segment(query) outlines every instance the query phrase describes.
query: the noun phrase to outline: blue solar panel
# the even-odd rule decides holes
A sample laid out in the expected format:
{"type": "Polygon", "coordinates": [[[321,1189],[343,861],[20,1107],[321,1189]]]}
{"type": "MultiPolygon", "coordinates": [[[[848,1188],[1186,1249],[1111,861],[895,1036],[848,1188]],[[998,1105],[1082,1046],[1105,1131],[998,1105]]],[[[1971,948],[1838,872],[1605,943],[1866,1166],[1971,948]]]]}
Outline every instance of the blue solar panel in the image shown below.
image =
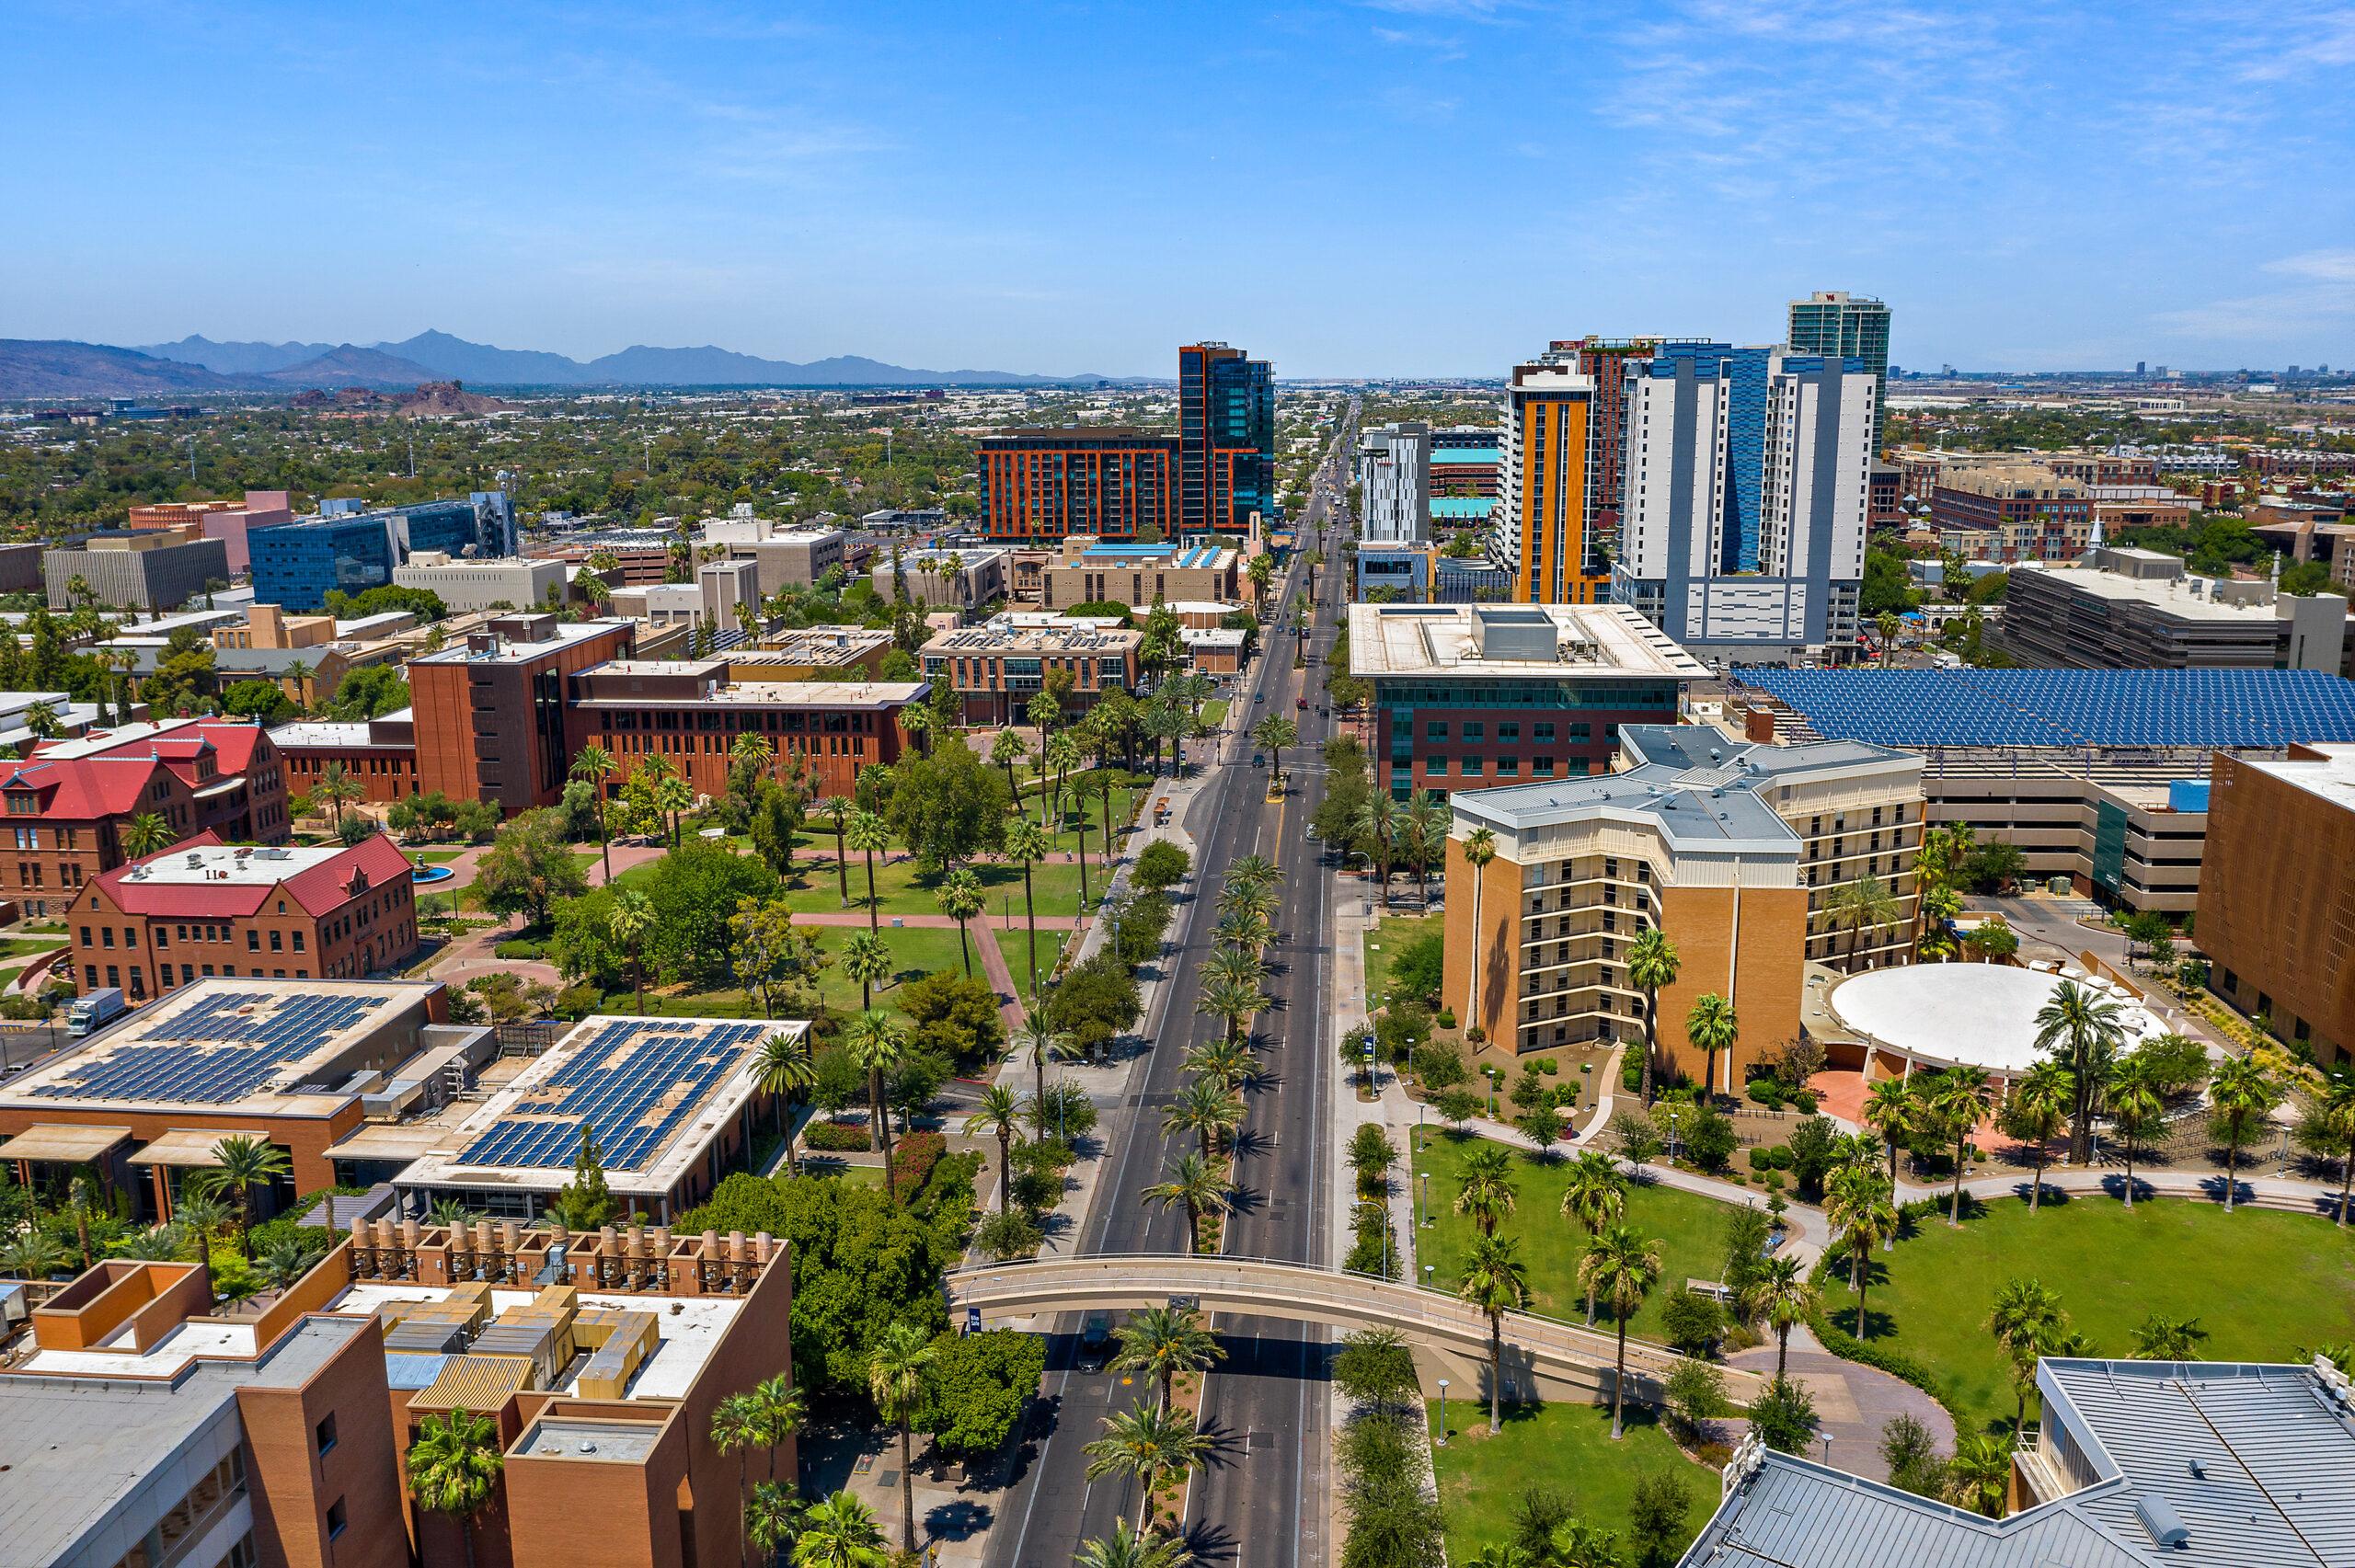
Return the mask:
{"type": "Polygon", "coordinates": [[[583,1127],[593,1129],[608,1170],[643,1171],[716,1085],[770,1029],[756,1024],[710,1025],[691,1022],[648,1019],[608,1021],[550,1075],[525,1093],[505,1116],[480,1133],[458,1156],[461,1164],[522,1168],[565,1166],[576,1158],[583,1127]]]}
{"type": "Polygon", "coordinates": [[[107,1050],[98,1059],[63,1071],[56,1082],[39,1086],[31,1093],[46,1097],[191,1104],[232,1104],[256,1095],[282,1068],[307,1058],[385,1002],[385,998],[213,990],[138,1024],[138,1037],[107,1050]]]}
{"type": "Polygon", "coordinates": [[[2355,741],[2355,684],[2324,671],[2260,670],[1813,670],[1760,667],[1738,669],[1734,680],[1781,700],[1825,737],[1912,749],[1960,746],[2279,749],[2293,741],[2355,741]]]}

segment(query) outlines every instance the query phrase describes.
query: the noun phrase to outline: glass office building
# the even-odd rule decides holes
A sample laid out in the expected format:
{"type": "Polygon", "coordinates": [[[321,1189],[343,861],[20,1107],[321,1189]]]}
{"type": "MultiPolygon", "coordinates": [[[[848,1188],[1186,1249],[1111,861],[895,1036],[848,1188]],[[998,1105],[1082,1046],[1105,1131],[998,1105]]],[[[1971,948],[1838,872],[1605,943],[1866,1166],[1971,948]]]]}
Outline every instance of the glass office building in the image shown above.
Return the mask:
{"type": "Polygon", "coordinates": [[[1881,301],[1835,291],[1817,291],[1807,299],[1789,303],[1788,347],[1794,353],[1860,359],[1875,377],[1875,406],[1872,437],[1875,452],[1879,450],[1886,418],[1886,382],[1890,355],[1890,309],[1881,301]]]}
{"type": "Polygon", "coordinates": [[[325,511],[318,517],[251,532],[248,543],[256,602],[275,604],[291,611],[312,612],[325,610],[329,590],[353,595],[392,583],[394,570],[417,551],[442,551],[455,557],[488,558],[515,555],[518,542],[511,507],[503,492],[483,492],[463,500],[448,499],[385,509],[325,511]]]}
{"type": "Polygon", "coordinates": [[[1275,521],[1275,418],[1271,363],[1248,358],[1246,351],[1214,341],[1180,348],[1178,503],[1180,532],[1189,535],[1203,532],[1244,532],[1254,511],[1271,523],[1275,521]]]}

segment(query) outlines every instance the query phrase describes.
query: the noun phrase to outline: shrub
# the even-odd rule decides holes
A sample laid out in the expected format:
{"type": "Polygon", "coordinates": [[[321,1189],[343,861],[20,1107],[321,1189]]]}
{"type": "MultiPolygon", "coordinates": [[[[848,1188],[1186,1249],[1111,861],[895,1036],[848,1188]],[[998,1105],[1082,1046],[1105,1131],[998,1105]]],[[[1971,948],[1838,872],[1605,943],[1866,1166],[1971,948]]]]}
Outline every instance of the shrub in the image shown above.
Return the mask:
{"type": "Polygon", "coordinates": [[[832,1152],[866,1151],[869,1145],[869,1132],[866,1123],[849,1124],[822,1120],[812,1120],[803,1127],[802,1140],[805,1147],[814,1150],[832,1152]]]}
{"type": "Polygon", "coordinates": [[[1061,1174],[1053,1169],[1032,1169],[1023,1170],[1014,1178],[1013,1200],[1024,1210],[1033,1214],[1043,1214],[1056,1207],[1063,1196],[1064,1183],[1061,1174]]]}
{"type": "Polygon", "coordinates": [[[1792,1103],[1802,1114],[1812,1116],[1818,1113],[1820,1099],[1812,1090],[1803,1088],[1795,1092],[1792,1097],[1792,1103]]]}
{"type": "Polygon", "coordinates": [[[1702,1104],[1682,1118],[1681,1135],[1687,1156],[1702,1170],[1715,1172],[1725,1166],[1740,1139],[1730,1120],[1713,1107],[1702,1104]]]}
{"type": "Polygon", "coordinates": [[[1460,1050],[1451,1044],[1433,1040],[1418,1047],[1412,1053],[1411,1065],[1417,1078],[1427,1091],[1442,1090],[1464,1082],[1468,1075],[1468,1070],[1460,1050]]]}
{"type": "Polygon", "coordinates": [[[1457,1024],[1457,1017],[1453,1008],[1442,1006],[1436,1016],[1438,1026],[1443,1029],[1453,1030],[1457,1024]]]}
{"type": "Polygon", "coordinates": [[[1043,1242],[1043,1232],[1028,1214],[1018,1208],[992,1214],[979,1226],[975,1242],[993,1260],[1002,1262],[1034,1256],[1043,1242]]]}
{"type": "Polygon", "coordinates": [[[894,1193],[902,1204],[906,1204],[920,1191],[946,1150],[946,1138],[937,1131],[920,1130],[901,1135],[894,1143],[894,1193]]]}
{"type": "Polygon", "coordinates": [[[1785,1099],[1784,1088],[1779,1082],[1770,1077],[1763,1077],[1750,1081],[1746,1091],[1748,1098],[1770,1110],[1779,1109],[1785,1099]]]}
{"type": "Polygon", "coordinates": [[[1157,891],[1175,885],[1183,880],[1190,869],[1190,857],[1184,848],[1167,840],[1157,840],[1141,851],[1131,874],[1135,886],[1148,891],[1157,891]]]}
{"type": "Polygon", "coordinates": [[[1714,1298],[1680,1288],[1670,1294],[1663,1306],[1663,1328],[1670,1345],[1691,1355],[1705,1354],[1724,1325],[1724,1312],[1714,1298]]]}
{"type": "Polygon", "coordinates": [[[1559,1066],[1557,1059],[1550,1058],[1541,1058],[1534,1064],[1536,1070],[1546,1076],[1558,1075],[1559,1066]]]}

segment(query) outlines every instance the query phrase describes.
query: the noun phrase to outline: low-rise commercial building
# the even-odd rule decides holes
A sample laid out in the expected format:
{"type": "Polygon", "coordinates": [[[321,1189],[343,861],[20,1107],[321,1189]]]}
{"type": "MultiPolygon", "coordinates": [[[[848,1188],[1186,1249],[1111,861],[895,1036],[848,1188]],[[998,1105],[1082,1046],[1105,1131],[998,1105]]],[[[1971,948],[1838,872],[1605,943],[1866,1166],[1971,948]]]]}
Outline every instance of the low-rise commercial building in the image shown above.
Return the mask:
{"type": "Polygon", "coordinates": [[[1155,603],[1183,601],[1236,601],[1245,591],[1239,552],[1221,544],[1107,544],[1090,536],[1064,539],[1062,551],[1040,572],[1043,608],[1055,612],[1092,603],[1120,603],[1141,612],[1155,603]]]}
{"type": "Polygon", "coordinates": [[[1350,672],[1373,688],[1362,723],[1375,784],[1402,801],[1421,788],[1441,795],[1608,771],[1624,725],[1675,723],[1685,686],[1708,671],[1634,610],[1617,605],[1429,605],[1358,603],[1350,611],[1350,672]]]}
{"type": "Polygon", "coordinates": [[[1970,559],[1993,559],[2006,563],[2073,560],[2083,555],[2092,541],[2095,504],[2084,485],[2033,464],[2006,464],[1970,468],[1941,475],[1931,497],[1931,518],[1942,547],[1970,559]]]}
{"type": "Polygon", "coordinates": [[[131,507],[126,526],[132,530],[180,529],[192,537],[218,540],[223,544],[231,573],[242,577],[250,567],[249,532],[291,522],[293,518],[288,491],[247,491],[240,501],[169,502],[131,507]]]}
{"type": "Polygon", "coordinates": [[[192,536],[185,529],[91,533],[79,545],[44,551],[40,568],[50,608],[59,611],[74,605],[77,588],[86,588],[96,604],[107,608],[158,611],[177,608],[202,596],[211,585],[227,586],[231,574],[228,554],[223,541],[192,536]]]}
{"type": "Polygon", "coordinates": [[[925,680],[947,684],[957,693],[961,718],[965,724],[1004,727],[1026,722],[1030,704],[1060,672],[1065,718],[1084,714],[1106,691],[1136,691],[1141,678],[1139,653],[1143,635],[1135,629],[1045,616],[1018,618],[1045,624],[1020,624],[1010,615],[984,626],[961,628],[934,635],[919,653],[925,680]]]}
{"type": "Polygon", "coordinates": [[[845,534],[839,529],[777,530],[760,539],[741,544],[728,543],[731,555],[746,555],[758,564],[760,583],[768,594],[814,585],[833,571],[850,568],[845,534]]]}
{"type": "Polygon", "coordinates": [[[900,715],[930,691],[924,681],[731,681],[731,659],[664,661],[618,660],[592,668],[569,679],[568,694],[578,745],[601,744],[614,758],[619,774],[610,788],[659,755],[702,795],[726,793],[733,747],[741,735],[759,735],[768,742],[778,768],[805,767],[820,797],[851,794],[861,768],[896,762],[910,744],[900,715]]]}
{"type": "Polygon", "coordinates": [[[214,974],[278,979],[364,979],[387,970],[414,953],[418,939],[409,864],[393,841],[381,833],[350,848],[232,847],[209,831],[98,876],[74,899],[64,912],[72,942],[69,971],[84,992],[102,987],[121,989],[134,1004],[214,974]]]}
{"type": "Polygon", "coordinates": [[[2349,898],[2350,867],[2355,867],[2355,745],[2294,745],[2283,760],[2219,756],[2208,796],[2209,858],[2197,898],[2197,939],[2211,964],[2211,985],[2246,1013],[2264,1015],[2278,1036],[2311,1046],[2318,1064],[2344,1063],[2355,1055],[2355,901],[2349,898]]]}
{"type": "Polygon", "coordinates": [[[363,721],[300,720],[276,726],[269,733],[281,758],[290,792],[314,795],[332,766],[339,768],[343,778],[360,786],[360,800],[371,804],[388,804],[423,793],[419,783],[413,709],[406,707],[363,721]]]}
{"type": "Polygon", "coordinates": [[[877,673],[893,647],[890,630],[856,625],[819,625],[783,629],[764,635],[756,649],[732,648],[727,651],[730,679],[741,681],[770,681],[851,680],[877,673]]]}
{"type": "Polygon", "coordinates": [[[439,551],[419,551],[392,572],[395,586],[433,592],[451,612],[473,612],[492,610],[528,611],[544,606],[552,597],[561,599],[567,589],[567,576],[563,562],[535,557],[463,558],[439,551]]]}
{"type": "Polygon", "coordinates": [[[1423,603],[1432,600],[1435,550],[1430,545],[1383,545],[1361,544],[1355,555],[1356,574],[1353,599],[1373,602],[1395,601],[1423,603]]]}
{"type": "Polygon", "coordinates": [[[2265,579],[2205,578],[2188,575],[2182,557],[2147,550],[2105,547],[2073,564],[2023,563],[2010,570],[2003,616],[1993,627],[2002,648],[2025,665],[2085,669],[2290,668],[2338,672],[2345,662],[2348,601],[2342,594],[2289,595],[2265,579]]]}
{"type": "Polygon", "coordinates": [[[558,802],[577,748],[568,731],[566,680],[586,669],[633,654],[638,624],[622,619],[565,623],[549,614],[518,614],[496,618],[457,645],[414,659],[408,667],[419,782],[426,792],[498,804],[507,815],[558,802]]]}
{"type": "Polygon", "coordinates": [[[874,590],[887,601],[895,601],[902,593],[919,605],[953,607],[969,610],[1007,598],[1011,588],[1009,552],[999,549],[898,551],[887,557],[879,555],[870,570],[874,590]]]}

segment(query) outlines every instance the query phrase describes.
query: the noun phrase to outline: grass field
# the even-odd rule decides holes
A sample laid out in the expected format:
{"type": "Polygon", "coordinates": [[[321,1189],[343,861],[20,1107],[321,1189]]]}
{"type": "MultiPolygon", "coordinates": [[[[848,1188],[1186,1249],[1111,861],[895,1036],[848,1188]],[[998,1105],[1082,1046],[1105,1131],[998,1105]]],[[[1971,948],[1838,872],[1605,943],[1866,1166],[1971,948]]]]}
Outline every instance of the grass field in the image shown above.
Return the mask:
{"type": "MultiPolygon", "coordinates": [[[[875,876],[876,899],[881,914],[940,914],[934,881],[920,876],[913,860],[885,862],[879,856],[875,876]]],[[[787,906],[798,911],[831,911],[842,909],[841,887],[833,865],[821,863],[814,866],[806,861],[798,864],[782,896],[787,906]]],[[[1080,876],[1077,864],[1042,863],[1031,867],[1032,888],[1039,915],[1069,917],[1078,913],[1080,876]]],[[[1018,918],[1025,910],[1021,865],[983,860],[973,867],[988,897],[991,914],[1003,914],[1009,906],[1018,918]]],[[[851,909],[864,910],[867,906],[865,858],[854,855],[849,867],[851,909]]],[[[1088,876],[1090,892],[1101,894],[1103,873],[1091,852],[1088,876]]],[[[645,867],[616,879],[625,883],[639,876],[645,867]]]]}
{"type": "MultiPolygon", "coordinates": [[[[1629,1508],[1637,1482],[1653,1473],[1680,1476],[1693,1498],[1685,1533],[1669,1553],[1669,1562],[1696,1535],[1717,1503],[1717,1473],[1688,1460],[1645,1408],[1630,1407],[1623,1439],[1610,1441],[1610,1408],[1574,1402],[1506,1407],[1502,1432],[1488,1436],[1485,1406],[1475,1398],[1447,1402],[1448,1446],[1433,1450],[1434,1465],[1447,1521],[1448,1558],[1465,1563],[1483,1547],[1510,1541],[1522,1496],[1532,1485],[1544,1485],[1568,1495],[1577,1518],[1619,1534],[1624,1556],[1633,1561],[1628,1546],[1629,1508]]],[[[1439,1429],[1435,1404],[1430,1413],[1434,1435],[1439,1429]]]]}
{"type": "Polygon", "coordinates": [[[1386,997],[1389,989],[1391,962],[1411,943],[1427,934],[1442,933],[1444,921],[1443,914],[1420,917],[1393,916],[1381,919],[1364,933],[1364,966],[1368,1000],[1386,997]]]}
{"type": "MultiPolygon", "coordinates": [[[[1565,1319],[1583,1319],[1584,1302],[1575,1275],[1585,1247],[1585,1234],[1559,1213],[1567,1180],[1565,1161],[1542,1166],[1525,1154],[1516,1153],[1512,1167],[1517,1206],[1499,1233],[1518,1238],[1535,1311],[1565,1319]]],[[[1717,1279],[1722,1273],[1724,1223],[1731,1206],[1680,1189],[1655,1185],[1629,1188],[1626,1221],[1661,1243],[1661,1280],[1628,1324],[1631,1337],[1662,1338],[1660,1323],[1664,1298],[1687,1278],[1717,1279]]],[[[1420,1259],[1436,1266],[1434,1284],[1453,1290],[1476,1234],[1472,1222],[1453,1212],[1463,1157],[1487,1140],[1434,1131],[1428,1149],[1408,1162],[1408,1170],[1430,1173],[1429,1198],[1433,1224],[1421,1231],[1420,1259]]]]}
{"type": "MultiPolygon", "coordinates": [[[[875,993],[876,1005],[896,1013],[900,986],[936,969],[961,974],[958,933],[954,928],[892,928],[887,923],[879,932],[897,961],[894,978],[875,993]]],[[[731,988],[665,997],[649,991],[647,1001],[648,1013],[687,1016],[758,1017],[760,1009],[740,990],[731,988]]],[[[820,987],[821,999],[834,1011],[852,1013],[859,1008],[859,987],[843,972],[838,961],[824,971],[820,987]]],[[[856,928],[821,928],[821,949],[839,959],[840,950],[856,928]]],[[[633,991],[626,986],[609,993],[603,1012],[631,1013],[636,1006],[633,991]]],[[[987,982],[977,946],[974,955],[974,978],[987,982]]]]}
{"type": "MultiPolygon", "coordinates": [[[[1027,993],[1030,981],[1029,943],[1028,930],[1020,921],[1017,911],[1017,922],[1013,930],[993,932],[1017,986],[1027,993]]],[[[1038,973],[1042,983],[1053,971],[1053,967],[1069,933],[1041,929],[1038,936],[1038,973]]]]}
{"type": "MultiPolygon", "coordinates": [[[[1958,1230],[1932,1219],[1878,1257],[1867,1297],[1874,1342],[1899,1350],[1933,1369],[1958,1412],[1979,1422],[2012,1418],[2016,1402],[2005,1363],[1985,1327],[1995,1292],[2011,1278],[2036,1278],[2055,1292],[2099,1357],[2131,1355],[2133,1331],[2150,1312],[2197,1318],[2209,1335],[2198,1351],[2203,1360],[2300,1360],[2299,1347],[2355,1338],[2355,1236],[2310,1216],[2246,1207],[2231,1215],[2203,1201],[2142,1200],[2131,1210],[2109,1197],[2080,1196],[2057,1204],[2049,1191],[2042,1210],[2032,1215],[2024,1200],[1999,1198],[1958,1230]]],[[[1836,1264],[1820,1281],[1834,1324],[1855,1333],[1856,1307],[1836,1264]]]]}

